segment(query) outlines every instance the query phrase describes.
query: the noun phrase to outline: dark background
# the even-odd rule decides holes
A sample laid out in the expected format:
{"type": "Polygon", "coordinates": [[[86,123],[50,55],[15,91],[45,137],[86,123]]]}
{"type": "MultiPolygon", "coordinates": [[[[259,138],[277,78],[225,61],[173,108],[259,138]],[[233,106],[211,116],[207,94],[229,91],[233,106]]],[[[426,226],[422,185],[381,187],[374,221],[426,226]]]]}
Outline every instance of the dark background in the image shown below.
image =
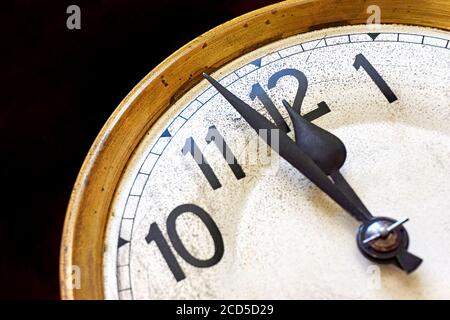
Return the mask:
{"type": "Polygon", "coordinates": [[[169,55],[184,44],[217,25],[242,14],[277,1],[269,0],[231,0],[225,1],[187,0],[141,1],[137,0],[81,1],[18,1],[2,2],[0,16],[1,48],[0,159],[1,198],[0,221],[0,299],[59,299],[58,266],[60,241],[65,212],[71,191],[82,162],[97,134],[115,108],[126,95],[144,76],[169,55]],[[67,30],[66,25],[66,7],[75,3],[81,7],[81,30],[67,30]]]}

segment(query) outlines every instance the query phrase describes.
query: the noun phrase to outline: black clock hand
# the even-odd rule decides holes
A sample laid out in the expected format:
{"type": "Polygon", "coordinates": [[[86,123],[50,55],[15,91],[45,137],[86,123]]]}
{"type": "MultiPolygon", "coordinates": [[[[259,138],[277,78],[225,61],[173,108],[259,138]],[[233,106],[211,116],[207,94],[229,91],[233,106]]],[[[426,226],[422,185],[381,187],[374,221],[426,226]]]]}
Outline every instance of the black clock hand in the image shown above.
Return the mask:
{"type": "Polygon", "coordinates": [[[409,244],[409,239],[406,231],[402,226],[408,219],[401,220],[396,222],[389,218],[374,218],[354,191],[339,171],[346,159],[346,148],[342,141],[331,133],[317,126],[301,117],[284,99],[283,103],[289,114],[293,124],[297,145],[306,152],[323,171],[332,178],[336,186],[355,204],[364,212],[366,220],[360,228],[358,236],[358,246],[363,254],[370,259],[384,263],[394,263],[406,272],[412,272],[421,264],[422,259],[410,253],[406,250],[409,244]]]}
{"type": "MultiPolygon", "coordinates": [[[[256,131],[265,130],[271,131],[276,130],[279,135],[279,150],[274,147],[269,135],[260,137],[270,146],[292,165],[329,196],[344,209],[357,219],[363,222],[358,231],[357,243],[361,253],[369,259],[379,263],[389,263],[394,264],[408,273],[414,271],[422,263],[422,259],[408,252],[409,239],[406,229],[400,225],[379,239],[378,234],[386,234],[385,230],[398,221],[383,217],[372,217],[355,193],[336,170],[330,172],[334,177],[336,185],[329,179],[327,175],[314,161],[308,154],[301,150],[293,140],[272,123],[230,92],[204,72],[203,76],[210,82],[256,131]],[[370,237],[375,235],[374,240],[365,241],[370,237]],[[346,190],[350,197],[341,191],[346,190]]],[[[336,155],[331,154],[328,159],[321,159],[329,162],[334,156],[338,158],[328,163],[330,169],[339,169],[343,162],[339,157],[339,149],[336,155]]]]}
{"type": "MultiPolygon", "coordinates": [[[[363,209],[352,201],[335,185],[315,162],[302,150],[295,143],[289,136],[280,130],[268,120],[244,102],[238,98],[206,73],[202,74],[224,97],[241,115],[258,134],[260,130],[278,130],[279,136],[279,150],[275,150],[282,157],[329,196],[345,210],[360,221],[368,221],[367,215],[363,209]]],[[[261,136],[272,148],[272,142],[269,134],[267,137],[261,136]]]]}
{"type": "Polygon", "coordinates": [[[288,112],[294,127],[295,137],[296,144],[309,155],[318,166],[328,175],[332,178],[336,186],[352,201],[363,210],[366,219],[372,219],[372,215],[352,188],[340,173],[339,170],[345,162],[346,156],[346,148],[342,141],[337,137],[331,133],[319,127],[303,118],[300,114],[291,107],[286,100],[282,100],[283,104],[288,112]]]}

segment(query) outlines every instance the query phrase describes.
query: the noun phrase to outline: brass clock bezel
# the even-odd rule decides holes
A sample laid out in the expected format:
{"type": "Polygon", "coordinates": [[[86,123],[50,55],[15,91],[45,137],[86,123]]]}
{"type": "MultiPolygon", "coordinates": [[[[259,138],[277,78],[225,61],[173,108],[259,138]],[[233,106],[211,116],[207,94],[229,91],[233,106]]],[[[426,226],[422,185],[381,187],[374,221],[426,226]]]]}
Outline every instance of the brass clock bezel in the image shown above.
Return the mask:
{"type": "MultiPolygon", "coordinates": [[[[83,164],[73,189],[67,212],[62,239],[60,265],[60,281],[61,295],[63,299],[103,299],[103,258],[105,234],[112,200],[123,171],[134,150],[145,134],[162,114],[180,97],[200,81],[202,72],[211,73],[237,57],[270,43],[293,35],[333,26],[365,24],[368,18],[367,7],[370,3],[356,0],[296,0],[282,2],[246,14],[221,25],[198,37],[171,55],[141,80],[119,105],[103,127],[92,146],[83,164]],[[79,289],[72,287],[72,271],[74,265],[78,266],[81,273],[79,289]]],[[[381,8],[381,23],[386,24],[399,24],[432,27],[450,31],[450,2],[446,0],[377,0],[375,4],[381,8]]]]}

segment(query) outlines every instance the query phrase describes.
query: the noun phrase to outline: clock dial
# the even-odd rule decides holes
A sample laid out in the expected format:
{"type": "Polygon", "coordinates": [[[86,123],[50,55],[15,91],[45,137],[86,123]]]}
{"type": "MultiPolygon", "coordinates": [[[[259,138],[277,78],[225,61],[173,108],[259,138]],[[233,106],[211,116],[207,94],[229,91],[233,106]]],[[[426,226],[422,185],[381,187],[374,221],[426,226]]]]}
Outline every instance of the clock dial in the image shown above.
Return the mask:
{"type": "Polygon", "coordinates": [[[205,79],[177,100],[148,131],[135,150],[122,175],[113,197],[106,232],[103,261],[104,294],[107,299],[209,299],[245,298],[252,299],[285,298],[450,298],[450,280],[447,273],[450,268],[450,203],[447,198],[450,191],[450,54],[449,33],[431,28],[383,25],[377,27],[353,26],[325,29],[294,36],[270,44],[239,57],[212,74],[226,88],[294,138],[293,125],[282,101],[286,101],[307,120],[334,134],[345,143],[347,158],[340,170],[374,216],[390,216],[397,221],[408,216],[409,249],[425,261],[414,273],[408,274],[392,265],[377,265],[363,257],[356,246],[356,233],[360,224],[322,192],[291,165],[268,147],[236,110],[205,79]]]}

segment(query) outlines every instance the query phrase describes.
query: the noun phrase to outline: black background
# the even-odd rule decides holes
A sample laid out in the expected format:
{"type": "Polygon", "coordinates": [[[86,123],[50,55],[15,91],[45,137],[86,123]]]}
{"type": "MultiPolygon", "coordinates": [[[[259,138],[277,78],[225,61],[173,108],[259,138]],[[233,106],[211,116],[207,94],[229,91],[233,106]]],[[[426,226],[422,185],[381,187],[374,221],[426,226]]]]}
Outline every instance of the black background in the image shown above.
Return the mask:
{"type": "Polygon", "coordinates": [[[1,99],[0,110],[1,172],[0,243],[1,247],[0,266],[0,298],[17,299],[59,299],[58,268],[60,239],[65,212],[71,191],[82,162],[97,134],[115,108],[131,89],[152,69],[175,50],[204,32],[236,16],[277,1],[265,0],[243,0],[215,1],[211,0],[117,1],[2,1],[0,14],[1,40],[1,99]],[[75,3],[81,7],[81,30],[67,30],[66,25],[66,7],[75,3]]]}

